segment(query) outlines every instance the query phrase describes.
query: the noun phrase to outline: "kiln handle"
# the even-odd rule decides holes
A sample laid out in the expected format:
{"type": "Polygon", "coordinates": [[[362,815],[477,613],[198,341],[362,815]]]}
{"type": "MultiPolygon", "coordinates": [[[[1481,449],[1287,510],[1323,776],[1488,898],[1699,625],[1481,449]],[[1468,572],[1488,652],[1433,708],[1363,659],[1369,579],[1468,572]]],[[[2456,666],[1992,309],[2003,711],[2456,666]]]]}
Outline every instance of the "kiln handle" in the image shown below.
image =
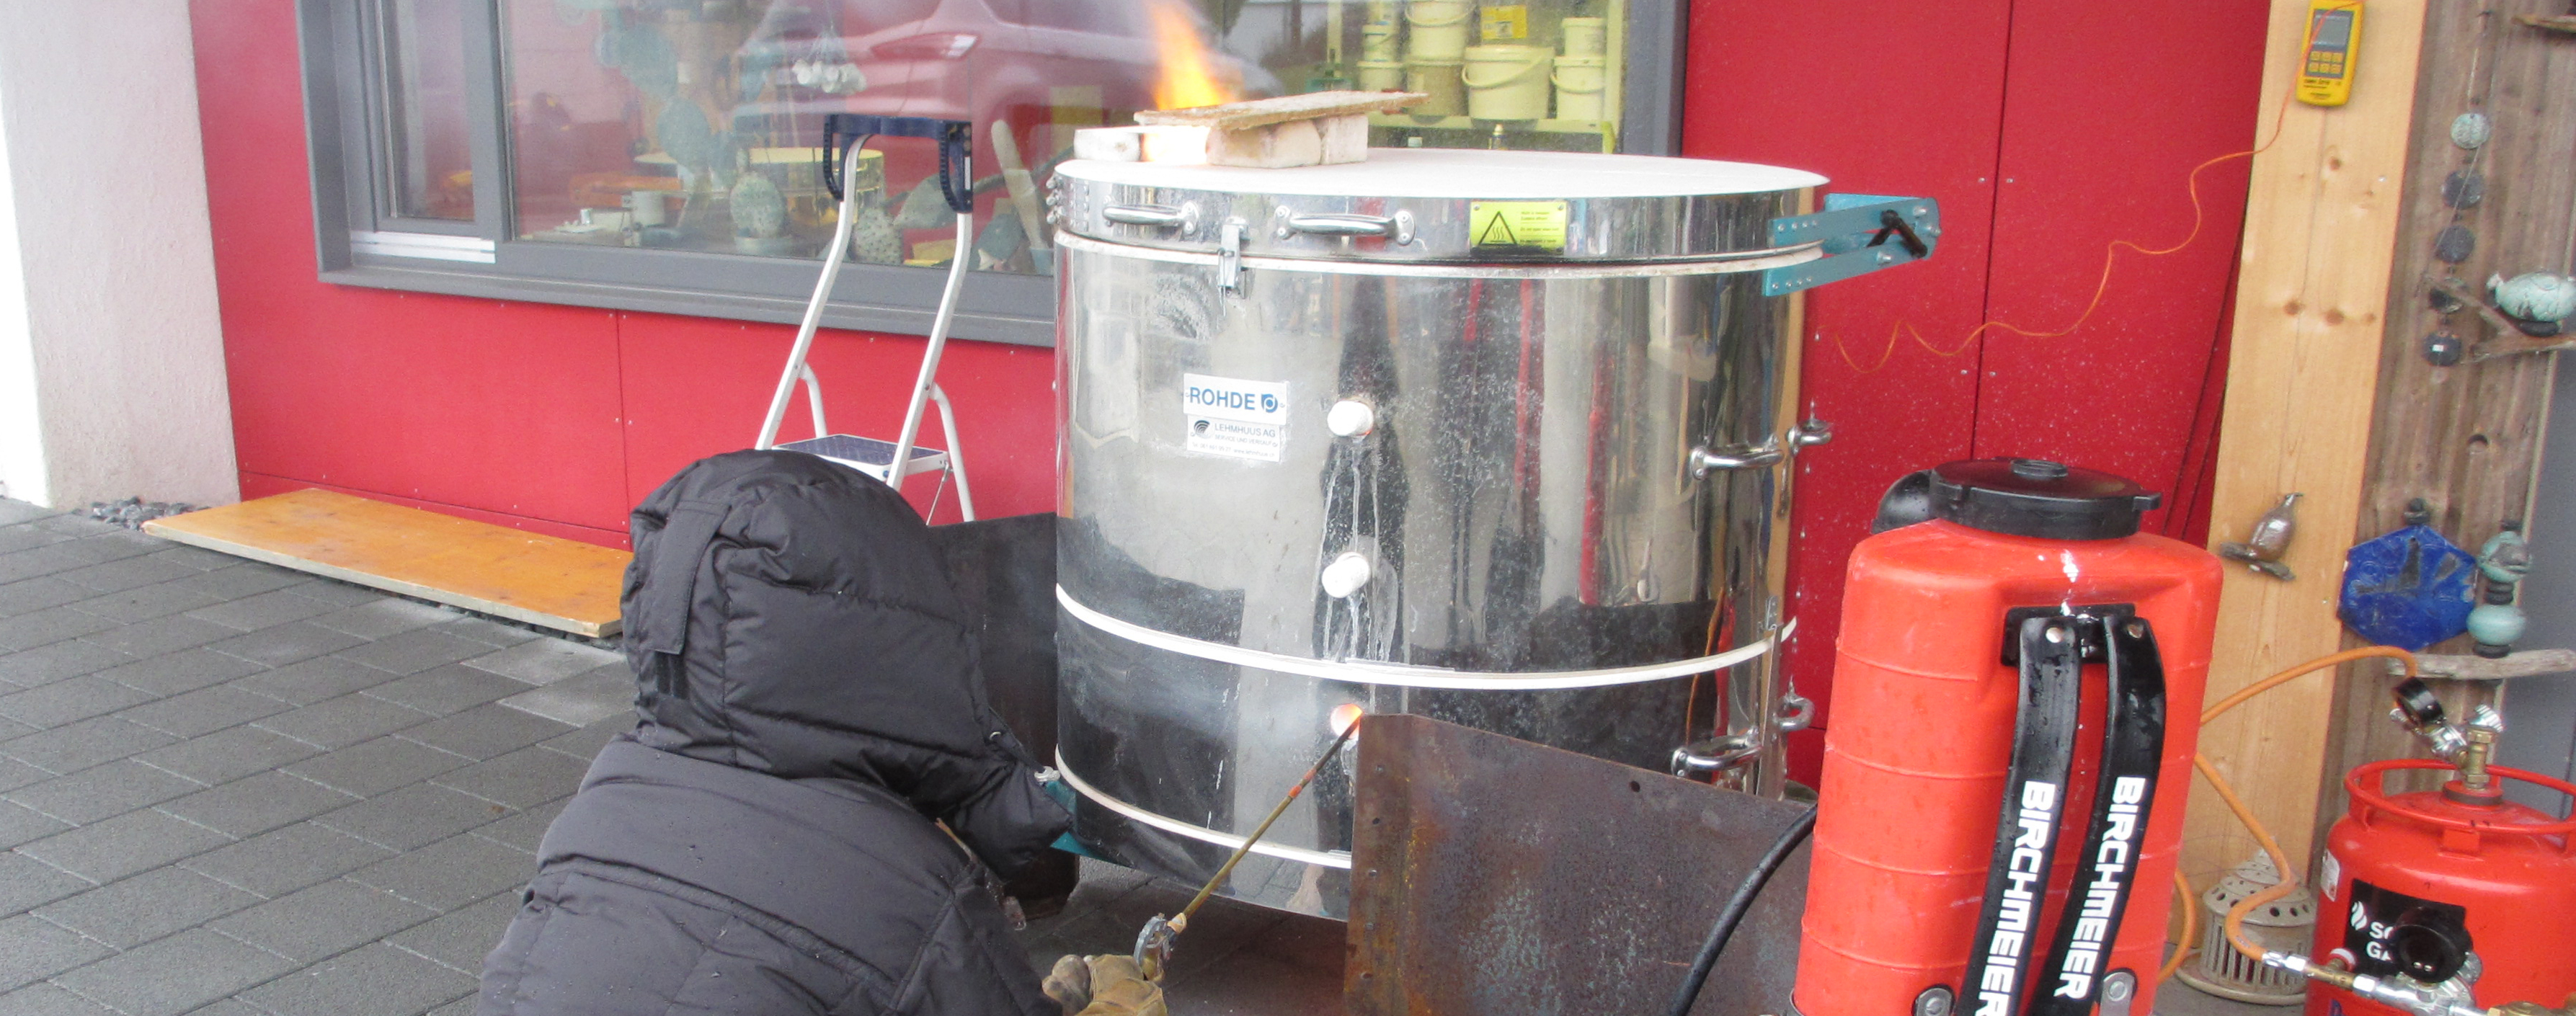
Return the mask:
{"type": "Polygon", "coordinates": [[[1772,219],[1769,224],[1770,246],[1781,251],[1814,244],[1824,256],[1811,260],[1765,270],[1762,295],[1778,296],[1928,258],[1935,250],[1941,233],[1939,204],[1935,199],[1872,195],[1826,194],[1824,211],[1772,219]]]}
{"type": "Polygon", "coordinates": [[[1200,209],[1196,203],[1186,203],[1177,207],[1161,205],[1108,205],[1101,209],[1101,218],[1109,223],[1173,230],[1180,236],[1189,237],[1199,233],[1200,209]]]}
{"type": "Polygon", "coordinates": [[[1322,214],[1284,214],[1277,231],[1283,240],[1293,233],[1341,237],[1382,237],[1396,244],[1410,244],[1415,236],[1413,215],[1408,211],[1400,210],[1390,216],[1330,213],[1322,214]]]}

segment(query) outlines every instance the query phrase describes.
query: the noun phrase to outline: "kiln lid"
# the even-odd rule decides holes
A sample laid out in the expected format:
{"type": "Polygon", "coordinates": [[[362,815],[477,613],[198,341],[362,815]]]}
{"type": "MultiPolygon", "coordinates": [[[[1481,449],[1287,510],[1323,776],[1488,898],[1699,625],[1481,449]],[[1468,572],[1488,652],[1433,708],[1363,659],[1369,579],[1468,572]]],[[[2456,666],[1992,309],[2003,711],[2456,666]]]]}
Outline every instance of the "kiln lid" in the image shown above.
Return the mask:
{"type": "Polygon", "coordinates": [[[1232,223],[1243,254],[1270,257],[1409,262],[1593,262],[1703,260],[1760,257],[1813,245],[1772,246],[1770,220],[1803,211],[1807,191],[1827,181],[1814,173],[1778,167],[1707,160],[1581,153],[1438,149],[1372,149],[1367,162],[1285,169],[1262,169],[1141,162],[1071,161],[1057,169],[1049,199],[1061,228],[1091,239],[1165,249],[1218,252],[1232,223]]]}

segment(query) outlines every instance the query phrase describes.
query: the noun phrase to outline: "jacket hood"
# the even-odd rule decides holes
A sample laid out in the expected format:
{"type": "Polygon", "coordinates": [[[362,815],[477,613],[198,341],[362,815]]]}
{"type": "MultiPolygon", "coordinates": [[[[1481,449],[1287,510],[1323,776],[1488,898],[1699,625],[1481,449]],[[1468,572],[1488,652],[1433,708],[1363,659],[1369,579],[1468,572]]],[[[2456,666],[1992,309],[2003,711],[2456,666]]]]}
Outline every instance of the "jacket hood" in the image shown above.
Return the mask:
{"type": "Polygon", "coordinates": [[[1045,796],[1027,753],[986,702],[972,627],[917,514],[892,488],[805,453],[744,450],[693,463],[649,496],[631,516],[635,553],[623,590],[627,653],[639,684],[637,741],[656,749],[781,778],[858,780],[892,791],[926,816],[946,821],[987,863],[1007,876],[1044,849],[1066,825],[1064,810],[1045,796]]]}

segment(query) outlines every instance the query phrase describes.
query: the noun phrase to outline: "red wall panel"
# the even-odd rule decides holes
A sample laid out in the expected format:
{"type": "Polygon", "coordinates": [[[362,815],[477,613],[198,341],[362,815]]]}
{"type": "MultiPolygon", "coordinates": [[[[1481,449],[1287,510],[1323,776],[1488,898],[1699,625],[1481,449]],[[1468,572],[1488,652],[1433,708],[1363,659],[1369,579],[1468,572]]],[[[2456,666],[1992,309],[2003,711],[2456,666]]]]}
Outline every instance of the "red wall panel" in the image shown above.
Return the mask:
{"type": "MultiPolygon", "coordinates": [[[[1830,191],[1936,197],[1944,208],[1940,251],[1933,260],[1811,292],[1802,384],[1814,414],[1837,425],[1835,442],[1800,458],[1790,584],[1801,631],[1784,653],[1785,668],[1831,723],[1829,683],[1845,562],[1887,485],[1906,471],[1973,455],[2042,455],[2131,475],[2188,507],[2204,500],[2230,278],[2244,198],[2245,160],[2227,160],[2199,177],[2204,221],[2189,247],[2166,257],[2122,253],[2101,308],[2072,335],[2039,339],[1979,326],[1992,318],[2043,333],[2071,326],[2092,298],[2112,239],[2169,247],[2193,232],[2188,173],[2202,161],[2250,147],[2265,25],[2263,5],[2154,0],[2118,8],[2060,0],[2002,0],[1934,5],[1852,1],[1810,4],[1699,0],[1692,5],[1684,143],[1686,154],[1794,165],[1831,176],[1830,191]]],[[[1812,777],[1822,740],[1816,732],[1792,738],[1792,775],[1812,777]]],[[[2188,510],[2171,520],[2177,533],[2206,532],[2207,520],[2188,510]]]]}
{"type": "Polygon", "coordinates": [[[2015,10],[1987,313],[2037,337],[1997,328],[1979,344],[1983,381],[1976,427],[1975,454],[2052,458],[2128,476],[2169,495],[2168,511],[2148,518],[2151,530],[2163,526],[2178,490],[2197,486],[2198,462],[2187,462],[2217,339],[2226,326],[2228,284],[2235,263],[2250,160],[2239,155],[2253,146],[2267,8],[2262,4],[2147,3],[2116,5],[2023,2],[2015,10]],[[2116,240],[2166,254],[2119,248],[2104,288],[2104,262],[2116,240]],[[2108,68],[2129,86],[2105,87],[2108,68]],[[2084,317],[2099,287],[2101,304],[2084,317]],[[2197,211],[2190,180],[2198,173],[2197,211]]]}
{"type": "MultiPolygon", "coordinates": [[[[1910,469],[1968,456],[1973,445],[1978,393],[1974,345],[1951,357],[1934,356],[1908,339],[1889,340],[1900,320],[1955,344],[1983,318],[2011,3],[2001,0],[1932,5],[1889,1],[1781,4],[1769,0],[1698,0],[1691,9],[1683,147],[1688,155],[1789,165],[1825,174],[1834,192],[1933,197],[1941,203],[1943,232],[1932,260],[1820,288],[1808,294],[1803,396],[1813,415],[1835,424],[1835,440],[1798,458],[1789,612],[1801,626],[1783,662],[1798,687],[1830,717],[1830,676],[1845,562],[1889,483],[1910,469]]],[[[1812,779],[1822,742],[1814,735],[1792,738],[1792,773],[1812,779]]]]}

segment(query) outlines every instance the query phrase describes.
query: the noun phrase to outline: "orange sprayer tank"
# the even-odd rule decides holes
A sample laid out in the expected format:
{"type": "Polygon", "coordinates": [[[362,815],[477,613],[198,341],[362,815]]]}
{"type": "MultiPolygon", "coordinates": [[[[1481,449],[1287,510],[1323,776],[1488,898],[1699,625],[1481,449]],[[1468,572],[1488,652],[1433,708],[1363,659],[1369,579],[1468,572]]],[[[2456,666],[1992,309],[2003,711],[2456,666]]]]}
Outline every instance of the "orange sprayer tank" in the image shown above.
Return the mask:
{"type": "Polygon", "coordinates": [[[1889,493],[1889,513],[1911,498],[1924,521],[1883,531],[1862,542],[1850,560],[1794,1001],[1802,1016],[2083,1016],[2099,1001],[2111,1012],[2151,1013],[2208,663],[2221,563],[2202,549],[2135,530],[2158,497],[2119,477],[2035,460],[1955,462],[1908,477],[1889,493]]]}

